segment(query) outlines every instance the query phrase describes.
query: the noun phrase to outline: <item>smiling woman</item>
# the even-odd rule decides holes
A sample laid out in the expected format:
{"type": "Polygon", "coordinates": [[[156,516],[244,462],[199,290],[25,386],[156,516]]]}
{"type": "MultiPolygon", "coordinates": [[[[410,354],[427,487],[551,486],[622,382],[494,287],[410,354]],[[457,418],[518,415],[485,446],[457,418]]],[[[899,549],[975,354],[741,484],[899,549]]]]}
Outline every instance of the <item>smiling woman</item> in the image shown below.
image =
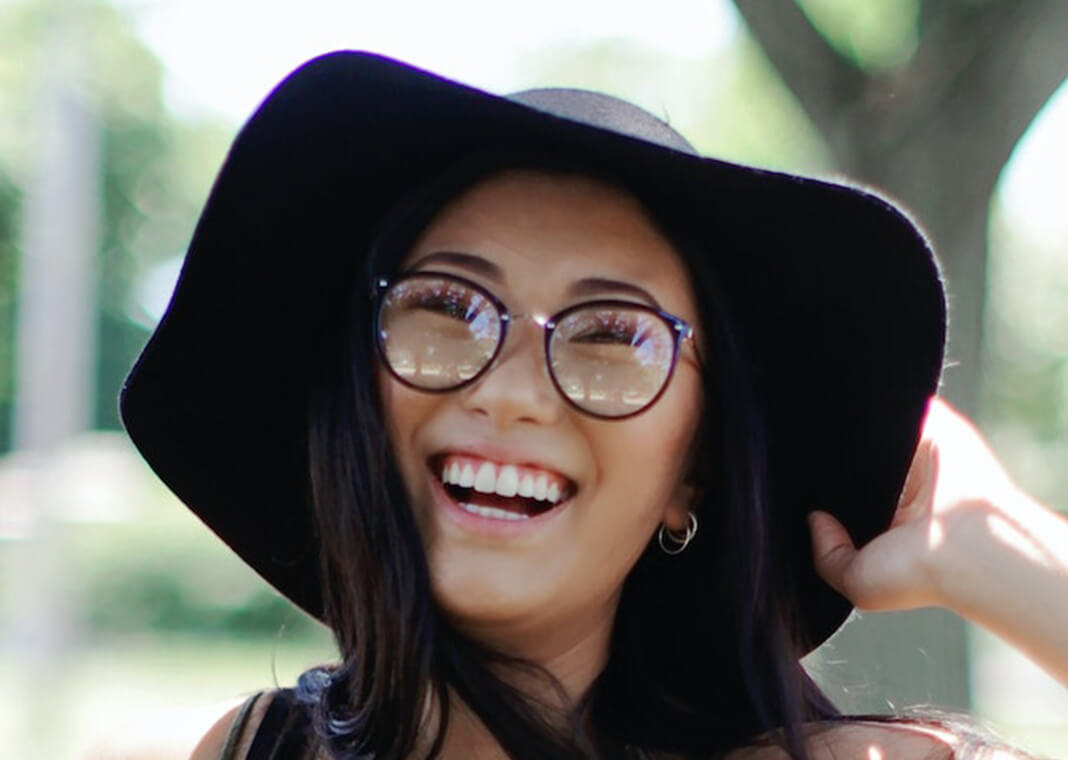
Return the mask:
{"type": "MultiPolygon", "coordinates": [[[[589,651],[606,651],[623,580],[661,523],[681,532],[693,496],[686,493],[682,469],[695,434],[701,397],[699,376],[692,352],[669,383],[677,333],[636,300],[582,300],[573,293],[588,292],[595,274],[599,296],[632,294],[638,281],[658,302],[696,322],[696,308],[682,261],[633,200],[618,190],[581,178],[518,171],[484,180],[445,207],[420,237],[408,258],[425,267],[429,250],[454,249],[474,252],[493,269],[458,260],[439,269],[480,278],[528,314],[564,313],[556,330],[518,322],[492,353],[493,371],[472,377],[454,393],[424,393],[380,372],[379,385],[391,443],[423,536],[436,602],[476,641],[493,641],[495,648],[542,663],[566,657],[585,667],[567,668],[579,682],[566,689],[574,699],[586,692],[601,663],[589,651]],[[553,505],[532,515],[518,492],[518,468],[523,468],[530,496],[545,482],[545,500],[553,505]],[[470,489],[442,488],[442,463],[474,475],[470,489]],[[660,370],[650,386],[643,364],[647,345],[659,341],[660,370]],[[600,323],[636,322],[651,314],[646,327],[608,334],[600,323]],[[580,392],[566,394],[560,379],[579,377],[580,392]],[[623,424],[608,424],[603,418],[612,410],[619,418],[644,412],[623,424]],[[633,392],[642,398],[637,409],[624,400],[633,392]],[[500,512],[531,517],[501,520],[500,512]],[[580,342],[587,333],[596,336],[593,344],[580,342]]],[[[420,339],[440,346],[436,333],[424,331],[420,339]]]]}
{"type": "Polygon", "coordinates": [[[171,306],[126,383],[121,406],[130,435],[163,480],[235,551],[296,604],[332,627],[342,658],[225,714],[196,747],[194,758],[840,758],[962,755],[962,736],[942,726],[840,716],[798,662],[843,623],[854,603],[873,608],[946,605],[1004,635],[1068,683],[1068,604],[1039,614],[1039,601],[1068,595],[1068,526],[1014,487],[968,423],[935,399],[944,342],[944,296],[932,254],[914,226],[895,207],[863,191],[702,159],[666,124],[626,103],[596,93],[548,89],[500,99],[375,56],[345,53],[313,60],[280,85],[239,135],[201,219],[171,306]],[[987,526],[1013,524],[1013,541],[987,526]]]}

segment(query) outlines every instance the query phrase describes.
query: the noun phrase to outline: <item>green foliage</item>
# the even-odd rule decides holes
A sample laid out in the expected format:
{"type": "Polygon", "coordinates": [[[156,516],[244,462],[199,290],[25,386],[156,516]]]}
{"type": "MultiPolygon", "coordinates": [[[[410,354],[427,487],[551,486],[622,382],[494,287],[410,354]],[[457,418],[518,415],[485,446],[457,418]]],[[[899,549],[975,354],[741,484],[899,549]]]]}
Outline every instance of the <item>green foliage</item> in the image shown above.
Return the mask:
{"type": "Polygon", "coordinates": [[[796,0],[812,23],[838,52],[855,63],[860,68],[874,73],[896,69],[909,61],[919,45],[920,0],[796,0]]]}
{"type": "Polygon", "coordinates": [[[17,217],[19,209],[19,192],[9,178],[0,169],[0,452],[10,448],[14,385],[14,343],[16,298],[15,287],[18,269],[18,260],[15,242],[17,217]]]}
{"type": "Polygon", "coordinates": [[[717,142],[723,146],[720,155],[737,161],[792,171],[811,172],[827,172],[834,167],[823,138],[809,120],[792,92],[785,86],[757,43],[747,36],[739,36],[731,53],[732,66],[724,72],[726,87],[725,97],[718,103],[707,102],[703,121],[704,129],[718,134],[717,142]]]}
{"type": "MultiPolygon", "coordinates": [[[[122,380],[152,327],[134,306],[136,284],[150,268],[184,252],[198,213],[233,130],[222,124],[179,122],[167,112],[162,99],[162,68],[120,11],[99,0],[20,0],[0,5],[0,110],[6,117],[0,121],[0,454],[10,447],[18,257],[18,214],[22,188],[29,186],[38,149],[38,93],[51,56],[64,44],[80,45],[78,84],[98,127],[101,160],[99,179],[101,214],[97,260],[97,371],[94,407],[96,428],[117,428],[116,396],[122,380]]],[[[180,507],[172,504],[162,514],[177,516],[99,525],[76,525],[71,528],[71,597],[78,600],[88,628],[97,633],[134,633],[153,630],[274,636],[285,626],[296,637],[320,628],[275,593],[180,507]]]]}
{"type": "Polygon", "coordinates": [[[1063,234],[1045,239],[1028,234],[1026,225],[1010,217],[1003,206],[995,203],[991,227],[990,281],[985,328],[985,348],[982,404],[983,418],[992,431],[996,448],[1003,455],[1009,471],[1034,495],[1052,505],[1068,509],[1068,473],[1063,465],[1068,457],[1068,263],[1063,255],[1064,241],[1068,239],[1068,225],[1063,225],[1063,234]]]}
{"type": "MultiPolygon", "coordinates": [[[[17,285],[13,261],[17,243],[14,199],[32,175],[32,158],[36,153],[36,94],[57,40],[80,45],[83,68],[78,82],[99,126],[101,151],[100,183],[102,215],[97,266],[98,352],[93,405],[95,428],[119,427],[115,399],[122,380],[148,334],[147,327],[130,318],[135,284],[151,266],[184,250],[230,130],[217,125],[180,123],[167,113],[162,100],[162,70],[159,61],[136,36],[129,20],[109,4],[95,0],[71,3],[48,0],[23,0],[0,6],[0,43],[7,53],[0,63],[0,108],[6,115],[0,126],[0,175],[11,176],[12,188],[0,184],[0,319],[10,304],[17,285]]],[[[0,321],[0,453],[9,447],[13,334],[13,316],[0,321]]]]}
{"type": "Polygon", "coordinates": [[[298,639],[321,634],[321,627],[270,588],[200,523],[185,513],[180,504],[169,503],[164,506],[166,518],[149,521],[138,519],[120,523],[72,526],[69,544],[73,597],[79,600],[81,615],[91,635],[137,634],[143,632],[166,632],[253,637],[273,637],[284,631],[287,638],[298,639]]]}

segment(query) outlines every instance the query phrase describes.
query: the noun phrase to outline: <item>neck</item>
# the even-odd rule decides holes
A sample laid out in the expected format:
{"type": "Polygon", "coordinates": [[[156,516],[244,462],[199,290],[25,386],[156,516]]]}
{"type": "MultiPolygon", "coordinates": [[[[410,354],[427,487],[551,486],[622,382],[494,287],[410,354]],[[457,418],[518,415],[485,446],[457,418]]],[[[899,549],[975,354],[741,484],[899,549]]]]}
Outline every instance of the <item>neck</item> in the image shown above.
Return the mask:
{"type": "MultiPolygon", "coordinates": [[[[613,624],[618,598],[613,598],[599,610],[550,625],[540,625],[537,630],[519,623],[499,624],[463,632],[491,649],[536,665],[552,676],[552,681],[526,671],[502,668],[498,676],[510,682],[530,697],[533,703],[545,705],[560,721],[567,721],[570,712],[587,693],[607,662],[613,624]]],[[[447,760],[454,758],[475,758],[479,760],[503,760],[507,757],[491,733],[473,711],[455,694],[450,693],[450,718],[441,757],[447,760]]],[[[437,726],[437,710],[431,707],[426,726],[437,726]]]]}
{"type": "Polygon", "coordinates": [[[550,620],[540,619],[535,623],[523,619],[462,628],[463,633],[494,651],[537,665],[553,677],[555,684],[546,684],[545,680],[505,671],[498,673],[535,699],[565,710],[579,701],[587,692],[604,668],[607,661],[618,600],[617,596],[579,613],[550,620]]]}

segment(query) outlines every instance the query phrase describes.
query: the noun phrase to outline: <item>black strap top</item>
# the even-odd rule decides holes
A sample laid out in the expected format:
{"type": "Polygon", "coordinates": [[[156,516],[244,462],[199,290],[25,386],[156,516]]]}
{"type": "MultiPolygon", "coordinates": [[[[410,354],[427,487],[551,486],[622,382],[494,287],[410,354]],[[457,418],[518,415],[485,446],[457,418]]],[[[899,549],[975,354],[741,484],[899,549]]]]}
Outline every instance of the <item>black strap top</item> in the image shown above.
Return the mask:
{"type": "MultiPolygon", "coordinates": [[[[271,702],[257,728],[247,755],[243,758],[236,757],[235,752],[254,704],[266,695],[256,694],[247,700],[234,720],[219,760],[315,760],[312,742],[311,720],[306,706],[297,701],[292,689],[281,689],[270,693],[271,702]]],[[[627,760],[648,760],[649,756],[641,749],[628,749],[626,753],[627,760]]]]}
{"type": "Polygon", "coordinates": [[[270,694],[271,701],[257,729],[248,752],[244,758],[238,758],[234,752],[245,727],[248,716],[253,706],[263,695],[254,695],[244,704],[235,719],[218,760],[312,760],[313,756],[310,749],[311,723],[306,707],[298,703],[291,689],[280,689],[270,694]]]}

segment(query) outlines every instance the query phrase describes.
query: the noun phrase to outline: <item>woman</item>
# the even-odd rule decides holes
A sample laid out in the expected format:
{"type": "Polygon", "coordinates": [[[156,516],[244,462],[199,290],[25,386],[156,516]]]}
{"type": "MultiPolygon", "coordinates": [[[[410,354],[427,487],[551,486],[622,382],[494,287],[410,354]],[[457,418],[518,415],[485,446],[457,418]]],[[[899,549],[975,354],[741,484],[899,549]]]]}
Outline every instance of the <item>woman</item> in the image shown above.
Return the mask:
{"type": "Polygon", "coordinates": [[[962,738],[918,725],[842,718],[797,663],[839,626],[854,604],[875,610],[942,604],[998,631],[1068,684],[1068,604],[1049,604],[1068,597],[1068,525],[1014,487],[969,424],[936,399],[945,328],[943,292],[931,253],[915,227],[888,203],[861,191],[700,159],[676,132],[635,107],[595,93],[548,89],[500,99],[375,56],[345,53],[311,61],[279,86],[240,133],[203,213],[172,304],[123,389],[122,409],[130,435],[158,474],[223,540],[291,600],[333,628],[343,661],[305,673],[296,689],[268,693],[223,716],[200,742],[193,757],[480,758],[634,757],[639,758],[952,756],[962,738]]]}

